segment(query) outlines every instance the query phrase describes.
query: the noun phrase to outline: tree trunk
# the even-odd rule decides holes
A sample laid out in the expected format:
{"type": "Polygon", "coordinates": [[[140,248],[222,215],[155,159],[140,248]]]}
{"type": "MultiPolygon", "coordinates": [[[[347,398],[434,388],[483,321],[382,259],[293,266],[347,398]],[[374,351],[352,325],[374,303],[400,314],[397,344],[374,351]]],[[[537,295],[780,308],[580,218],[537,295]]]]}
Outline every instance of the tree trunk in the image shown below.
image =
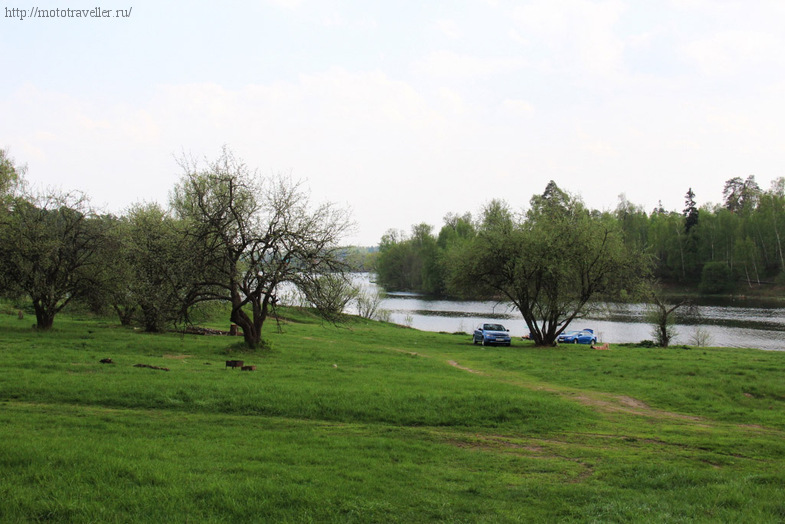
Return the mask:
{"type": "Polygon", "coordinates": [[[239,293],[233,301],[233,306],[230,318],[231,322],[238,325],[242,330],[245,344],[251,349],[255,349],[261,344],[261,329],[263,322],[259,317],[255,307],[254,309],[253,318],[249,317],[242,308],[242,302],[239,298],[239,293]]]}
{"type": "Polygon", "coordinates": [[[779,233],[777,228],[776,215],[773,221],[774,230],[777,242],[777,246],[779,254],[780,262],[780,269],[781,271],[785,270],[785,258],[783,255],[783,251],[779,233]]]}
{"type": "Polygon", "coordinates": [[[142,306],[142,312],[145,331],[149,333],[155,333],[163,331],[163,328],[159,313],[157,308],[149,306],[142,306]]]}
{"type": "Polygon", "coordinates": [[[125,307],[116,304],[112,306],[118,316],[122,326],[126,327],[130,326],[133,316],[135,312],[135,307],[125,307]]]}
{"type": "Polygon", "coordinates": [[[51,309],[41,304],[40,301],[34,301],[34,306],[37,322],[36,329],[41,330],[48,330],[52,328],[55,314],[51,309]]]}

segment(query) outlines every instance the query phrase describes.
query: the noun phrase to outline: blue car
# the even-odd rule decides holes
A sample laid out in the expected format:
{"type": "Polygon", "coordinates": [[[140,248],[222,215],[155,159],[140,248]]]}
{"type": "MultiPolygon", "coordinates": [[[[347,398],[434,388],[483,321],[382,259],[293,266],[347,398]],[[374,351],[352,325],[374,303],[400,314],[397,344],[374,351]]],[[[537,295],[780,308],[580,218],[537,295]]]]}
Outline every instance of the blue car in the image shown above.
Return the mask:
{"type": "Polygon", "coordinates": [[[597,338],[592,329],[584,329],[579,331],[570,331],[562,333],[557,339],[559,343],[588,344],[596,344],[597,338]]]}
{"type": "Polygon", "coordinates": [[[496,324],[486,323],[480,325],[474,332],[473,339],[473,343],[477,344],[481,343],[483,346],[492,345],[500,345],[511,346],[511,338],[507,329],[502,324],[496,324]]]}

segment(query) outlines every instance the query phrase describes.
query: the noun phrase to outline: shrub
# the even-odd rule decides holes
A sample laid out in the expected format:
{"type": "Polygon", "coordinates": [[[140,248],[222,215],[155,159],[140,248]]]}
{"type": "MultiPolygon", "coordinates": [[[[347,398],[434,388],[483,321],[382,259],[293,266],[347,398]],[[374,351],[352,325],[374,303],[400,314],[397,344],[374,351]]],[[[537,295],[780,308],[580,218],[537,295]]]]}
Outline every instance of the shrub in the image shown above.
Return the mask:
{"type": "Polygon", "coordinates": [[[700,292],[704,294],[716,294],[729,292],[733,290],[735,286],[735,280],[731,269],[726,262],[709,262],[704,265],[702,272],[702,278],[699,287],[700,292]]]}

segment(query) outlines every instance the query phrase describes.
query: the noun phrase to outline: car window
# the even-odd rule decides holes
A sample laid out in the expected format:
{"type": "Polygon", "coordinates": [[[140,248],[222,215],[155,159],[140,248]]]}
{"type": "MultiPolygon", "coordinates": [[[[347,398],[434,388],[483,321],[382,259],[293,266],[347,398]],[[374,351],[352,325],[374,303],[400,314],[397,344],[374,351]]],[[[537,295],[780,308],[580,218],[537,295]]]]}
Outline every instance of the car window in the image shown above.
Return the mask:
{"type": "Polygon", "coordinates": [[[496,324],[485,324],[484,328],[485,330],[494,331],[504,331],[505,329],[502,325],[496,324]]]}

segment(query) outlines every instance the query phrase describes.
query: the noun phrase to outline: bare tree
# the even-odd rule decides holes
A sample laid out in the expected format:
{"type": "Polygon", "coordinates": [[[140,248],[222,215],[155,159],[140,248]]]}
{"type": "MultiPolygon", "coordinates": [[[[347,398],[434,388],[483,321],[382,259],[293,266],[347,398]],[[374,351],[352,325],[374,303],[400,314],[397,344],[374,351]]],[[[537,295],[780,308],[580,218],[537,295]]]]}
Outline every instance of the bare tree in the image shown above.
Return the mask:
{"type": "Polygon", "coordinates": [[[348,213],[329,203],[311,208],[308,195],[301,183],[284,176],[262,178],[224,147],[217,161],[201,163],[184,158],[181,163],[185,172],[173,195],[172,204],[177,214],[185,220],[191,246],[188,255],[192,259],[194,271],[199,276],[190,298],[191,303],[212,300],[224,300],[231,304],[231,321],[241,328],[248,347],[259,347],[263,325],[276,301],[279,287],[288,282],[307,292],[307,283],[313,283],[315,276],[343,271],[338,242],[351,226],[348,213]]]}
{"type": "Polygon", "coordinates": [[[376,290],[359,290],[355,299],[356,302],[357,312],[360,317],[368,319],[378,319],[378,314],[381,310],[381,304],[384,297],[380,291],[376,290]]]}
{"type": "Polygon", "coordinates": [[[654,336],[656,345],[662,347],[667,347],[677,334],[674,327],[675,321],[675,312],[686,303],[684,301],[680,301],[674,304],[668,302],[662,297],[658,295],[654,295],[651,300],[648,316],[649,320],[652,325],[652,335],[654,336]]]}

